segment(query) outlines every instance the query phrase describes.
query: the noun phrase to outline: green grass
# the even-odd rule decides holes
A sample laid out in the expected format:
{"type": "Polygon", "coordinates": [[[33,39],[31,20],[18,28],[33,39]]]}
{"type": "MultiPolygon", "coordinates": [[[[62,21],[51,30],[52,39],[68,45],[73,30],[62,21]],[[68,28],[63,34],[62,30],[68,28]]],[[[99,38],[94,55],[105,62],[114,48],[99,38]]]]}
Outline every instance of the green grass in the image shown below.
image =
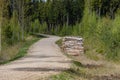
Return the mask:
{"type": "MultiPolygon", "coordinates": [[[[41,38],[35,37],[34,37],[30,39],[25,41],[26,42],[20,42],[19,46],[20,45],[21,46],[16,49],[19,50],[15,52],[18,52],[16,55],[11,58],[11,59],[0,62],[0,64],[5,64],[20,58],[26,55],[27,53],[27,51],[31,45],[40,39],[41,38]]],[[[15,54],[15,53],[14,52],[14,54],[15,54]]],[[[8,54],[8,56],[9,56],[9,55],[8,54]]]]}
{"type": "Polygon", "coordinates": [[[31,40],[24,43],[22,47],[19,51],[17,55],[16,54],[15,58],[12,59],[14,60],[20,58],[26,55],[24,54],[27,54],[27,51],[32,44],[39,40],[39,38],[35,38],[31,40]]]}
{"type": "Polygon", "coordinates": [[[61,74],[54,75],[50,77],[47,79],[45,80],[105,80],[109,79],[114,80],[119,80],[119,78],[120,80],[119,75],[115,75],[120,73],[119,70],[119,68],[116,68],[112,66],[107,67],[109,66],[103,67],[89,68],[81,65],[81,63],[75,61],[75,63],[74,61],[70,69],[67,70],[60,73],[61,74]],[[113,76],[111,76],[112,73],[113,76]],[[107,75],[109,76],[106,76],[107,75]]]}
{"type": "Polygon", "coordinates": [[[61,73],[50,77],[50,80],[88,80],[90,76],[91,78],[91,75],[90,74],[86,74],[86,70],[85,69],[81,64],[82,63],[77,62],[73,62],[73,63],[70,69],[66,70],[67,71],[61,72],[61,73]]]}
{"type": "Polygon", "coordinates": [[[60,48],[62,45],[62,39],[58,39],[60,40],[56,41],[56,43],[60,48]]]}
{"type": "Polygon", "coordinates": [[[54,80],[74,80],[74,79],[72,75],[68,73],[68,71],[62,73],[61,74],[52,76],[51,79],[54,80]]]}

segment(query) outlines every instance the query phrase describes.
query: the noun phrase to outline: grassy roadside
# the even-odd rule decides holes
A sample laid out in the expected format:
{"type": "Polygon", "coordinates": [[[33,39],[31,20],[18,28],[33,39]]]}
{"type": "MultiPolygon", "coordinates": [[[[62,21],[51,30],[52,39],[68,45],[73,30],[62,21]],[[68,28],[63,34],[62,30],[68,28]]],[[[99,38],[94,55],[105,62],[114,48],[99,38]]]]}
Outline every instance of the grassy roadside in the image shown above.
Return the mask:
{"type": "Polygon", "coordinates": [[[56,40],[56,44],[60,47],[62,46],[62,39],[61,39],[57,41],[56,40]]]}
{"type": "Polygon", "coordinates": [[[24,56],[27,54],[27,51],[31,45],[37,41],[42,37],[38,36],[29,36],[29,38],[28,36],[24,42],[20,42],[12,46],[7,48],[4,52],[9,54],[5,55],[2,56],[5,57],[3,56],[11,57],[7,59],[0,62],[0,64],[5,64],[15,60],[24,56]]]}
{"type": "Polygon", "coordinates": [[[83,66],[82,66],[78,63],[74,62],[76,63],[73,63],[70,69],[66,71],[59,73],[61,74],[54,75],[50,77],[48,77],[50,78],[46,80],[120,80],[120,76],[119,78],[120,74],[119,70],[120,72],[120,70],[113,68],[113,65],[112,67],[108,67],[94,68],[87,68],[83,66]]]}
{"type": "MultiPolygon", "coordinates": [[[[120,64],[117,64],[113,62],[105,62],[107,63],[103,66],[99,67],[92,65],[94,66],[87,65],[85,66],[83,65],[79,62],[73,61],[72,64],[71,68],[68,70],[64,71],[59,74],[48,77],[50,78],[45,80],[120,80],[120,64]]],[[[55,43],[59,45],[57,46],[61,46],[62,40],[59,40],[55,43]]]]}

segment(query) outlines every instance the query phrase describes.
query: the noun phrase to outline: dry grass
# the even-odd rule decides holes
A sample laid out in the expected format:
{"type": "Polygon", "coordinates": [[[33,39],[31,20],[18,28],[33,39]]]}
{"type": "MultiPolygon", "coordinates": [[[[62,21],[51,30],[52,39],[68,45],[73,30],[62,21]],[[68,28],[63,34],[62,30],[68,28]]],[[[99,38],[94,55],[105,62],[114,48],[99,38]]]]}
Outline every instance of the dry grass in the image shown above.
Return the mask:
{"type": "MultiPolygon", "coordinates": [[[[65,71],[58,75],[55,75],[51,77],[48,79],[46,80],[65,80],[63,79],[68,80],[120,80],[120,64],[118,61],[117,63],[113,61],[109,61],[105,59],[105,57],[99,54],[94,53],[94,52],[93,50],[93,54],[82,54],[76,57],[77,56],[70,56],[72,57],[69,57],[73,59],[73,65],[72,65],[70,70],[65,71]],[[91,57],[89,56],[95,56],[93,57],[89,58],[91,57]],[[97,60],[96,58],[97,55],[97,60]]],[[[60,43],[59,44],[60,46],[60,43]]]]}
{"type": "Polygon", "coordinates": [[[30,46],[30,45],[39,40],[40,39],[35,36],[28,36],[23,43],[22,41],[15,44],[11,46],[4,47],[1,52],[0,55],[0,64],[4,64],[17,59],[18,58],[22,57],[26,54],[28,49],[30,46]]]}
{"type": "Polygon", "coordinates": [[[19,49],[22,45],[24,43],[20,42],[15,45],[7,47],[3,50],[1,52],[0,58],[2,61],[1,62],[5,60],[9,60],[15,56],[19,51],[19,49]]]}
{"type": "Polygon", "coordinates": [[[103,66],[105,67],[96,67],[90,68],[92,67],[88,68],[90,67],[85,67],[80,64],[79,66],[78,62],[76,66],[76,63],[72,65],[70,70],[62,72],[61,74],[57,75],[55,75],[51,77],[48,79],[45,80],[120,80],[120,64],[112,63],[113,62],[109,63],[109,62],[105,65],[103,66]]]}

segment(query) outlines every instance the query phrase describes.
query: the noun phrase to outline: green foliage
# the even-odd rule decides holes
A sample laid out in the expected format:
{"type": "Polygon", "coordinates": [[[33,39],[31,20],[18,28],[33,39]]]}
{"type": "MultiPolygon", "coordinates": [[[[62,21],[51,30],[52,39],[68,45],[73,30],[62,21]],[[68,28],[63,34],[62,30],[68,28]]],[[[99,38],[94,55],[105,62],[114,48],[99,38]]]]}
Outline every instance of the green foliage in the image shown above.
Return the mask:
{"type": "Polygon", "coordinates": [[[39,32],[40,33],[46,33],[47,29],[47,24],[46,23],[42,23],[41,25],[40,23],[39,32]]]}
{"type": "Polygon", "coordinates": [[[60,47],[62,46],[62,39],[61,39],[57,41],[56,40],[56,44],[60,47]]]}
{"type": "Polygon", "coordinates": [[[73,27],[72,33],[74,36],[78,36],[82,34],[80,32],[81,28],[80,23],[79,25],[78,23],[74,26],[73,27]]]}
{"type": "Polygon", "coordinates": [[[57,26],[58,27],[61,29],[63,28],[58,26],[65,26],[63,25],[66,24],[68,25],[66,26],[70,25],[74,25],[76,22],[80,22],[81,18],[83,14],[84,2],[83,0],[75,0],[77,1],[73,0],[56,0],[50,1],[52,0],[47,0],[47,2],[39,1],[41,2],[33,1],[35,2],[28,1],[26,2],[25,7],[25,17],[30,19],[31,22],[34,22],[37,18],[41,24],[46,23],[47,25],[48,33],[56,34],[55,32],[59,31],[57,30],[57,26]]]}
{"type": "Polygon", "coordinates": [[[13,59],[13,60],[23,57],[26,53],[27,55],[27,52],[30,46],[35,42],[39,40],[39,38],[34,38],[34,39],[27,41],[26,41],[20,49],[18,53],[13,59]]]}
{"type": "Polygon", "coordinates": [[[13,4],[13,0],[4,0],[2,1],[3,7],[2,5],[3,9],[1,12],[2,16],[1,15],[2,23],[2,27],[1,25],[2,29],[2,33],[1,31],[2,36],[1,40],[2,38],[2,48],[6,48],[4,47],[8,45],[13,45],[21,40],[23,40],[22,38],[25,36],[22,34],[24,30],[23,29],[23,24],[24,26],[23,20],[24,22],[23,17],[23,13],[20,12],[24,12],[19,9],[18,8],[18,4],[19,6],[21,2],[21,7],[23,7],[22,2],[24,0],[19,1],[15,1],[13,4]]]}
{"type": "MultiPolygon", "coordinates": [[[[119,21],[120,21],[119,15],[118,17],[118,14],[114,20],[109,20],[111,19],[104,18],[100,20],[95,24],[97,24],[96,33],[94,34],[98,35],[96,37],[98,41],[96,42],[100,42],[98,43],[100,44],[95,47],[99,48],[99,52],[105,53],[103,54],[107,56],[106,57],[110,58],[108,59],[114,59],[112,60],[119,59],[120,58],[119,53],[120,55],[119,51],[120,45],[119,41],[120,43],[120,38],[119,33],[120,35],[119,28],[116,26],[120,26],[119,23],[120,25],[119,21]]],[[[94,45],[96,45],[95,43],[94,45]]]]}
{"type": "Polygon", "coordinates": [[[60,34],[61,36],[70,35],[72,34],[73,27],[71,26],[67,26],[65,24],[60,32],[60,34]]]}
{"type": "Polygon", "coordinates": [[[47,24],[45,23],[40,24],[39,20],[37,19],[33,22],[31,22],[30,32],[33,33],[45,33],[47,30],[47,24]]]}
{"type": "Polygon", "coordinates": [[[96,11],[96,13],[100,16],[106,16],[107,13],[107,17],[108,16],[113,19],[114,17],[115,19],[115,14],[118,9],[120,9],[120,1],[118,0],[92,0],[92,9],[96,11]]]}
{"type": "MultiPolygon", "coordinates": [[[[99,53],[105,55],[110,59],[116,59],[120,58],[120,49],[119,51],[120,45],[120,27],[119,29],[120,23],[120,1],[118,0],[47,0],[47,2],[40,0],[40,2],[36,2],[36,1],[31,2],[31,0],[2,0],[1,3],[3,4],[2,8],[3,8],[0,14],[2,18],[2,44],[3,48],[8,45],[13,45],[18,42],[22,40],[24,40],[25,35],[27,35],[30,33],[46,33],[63,36],[67,35],[82,36],[84,39],[85,47],[85,51],[86,51],[88,55],[92,53],[99,53]]],[[[1,23],[1,19],[0,17],[0,21],[1,23]]]]}
{"type": "Polygon", "coordinates": [[[119,51],[120,47],[120,26],[119,28],[120,24],[120,15],[117,15],[115,19],[113,20],[112,25],[112,26],[108,35],[106,35],[110,37],[108,41],[109,41],[108,49],[109,48],[110,49],[108,54],[111,54],[107,56],[114,59],[118,59],[119,61],[120,55],[120,49],[119,51]]]}
{"type": "Polygon", "coordinates": [[[85,50],[87,55],[91,54],[93,53],[97,55],[97,54],[101,54],[105,55],[108,59],[114,60],[118,60],[120,58],[119,54],[120,55],[119,51],[120,45],[120,33],[119,29],[120,30],[118,26],[120,26],[120,17],[119,17],[120,15],[116,15],[116,16],[114,20],[110,20],[112,19],[106,17],[102,18],[94,13],[95,12],[90,13],[91,11],[88,6],[90,5],[86,3],[87,4],[85,8],[84,15],[82,21],[80,25],[81,29],[80,27],[81,31],[80,29],[81,36],[83,36],[85,40],[84,42],[85,44],[85,50]]]}
{"type": "MultiPolygon", "coordinates": [[[[0,64],[3,64],[8,63],[22,57],[26,54],[27,54],[27,51],[31,45],[35,42],[39,40],[39,38],[35,37],[31,39],[26,41],[27,42],[22,42],[20,43],[18,49],[17,47],[17,51],[14,51],[18,53],[13,53],[17,55],[12,56],[8,59],[6,59],[2,61],[0,61],[0,64]]],[[[0,56],[0,59],[4,57],[2,56],[0,56]]],[[[6,56],[11,56],[9,54],[6,56]]],[[[11,54],[13,54],[12,52],[11,54]]],[[[12,48],[11,47],[11,49],[12,49],[12,48]]]]}
{"type": "Polygon", "coordinates": [[[36,19],[32,24],[32,29],[33,33],[37,32],[35,33],[39,32],[39,30],[40,24],[38,19],[36,19]]]}
{"type": "Polygon", "coordinates": [[[6,43],[11,45],[20,40],[21,39],[20,34],[20,30],[19,32],[20,28],[18,24],[17,15],[15,11],[13,14],[13,16],[10,21],[11,22],[6,25],[4,25],[5,27],[1,30],[3,30],[4,40],[5,38],[4,42],[6,42],[6,43]]]}
{"type": "Polygon", "coordinates": [[[72,78],[71,74],[64,72],[58,75],[52,76],[52,80],[74,80],[74,78],[72,78]]]}
{"type": "Polygon", "coordinates": [[[6,39],[9,41],[5,41],[7,42],[5,43],[12,44],[12,36],[13,34],[12,33],[11,26],[7,25],[9,26],[5,27],[4,33],[5,35],[4,34],[5,38],[6,39]]]}

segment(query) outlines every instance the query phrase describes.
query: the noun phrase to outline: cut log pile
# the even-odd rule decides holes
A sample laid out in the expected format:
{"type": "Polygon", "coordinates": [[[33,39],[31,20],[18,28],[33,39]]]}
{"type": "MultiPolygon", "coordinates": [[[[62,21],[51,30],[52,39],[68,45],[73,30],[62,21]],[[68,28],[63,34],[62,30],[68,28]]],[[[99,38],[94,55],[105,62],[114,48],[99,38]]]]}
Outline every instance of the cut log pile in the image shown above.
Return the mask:
{"type": "Polygon", "coordinates": [[[66,53],[69,55],[76,56],[77,56],[84,53],[83,40],[83,38],[77,37],[64,37],[62,40],[62,48],[65,52],[66,53]]]}

